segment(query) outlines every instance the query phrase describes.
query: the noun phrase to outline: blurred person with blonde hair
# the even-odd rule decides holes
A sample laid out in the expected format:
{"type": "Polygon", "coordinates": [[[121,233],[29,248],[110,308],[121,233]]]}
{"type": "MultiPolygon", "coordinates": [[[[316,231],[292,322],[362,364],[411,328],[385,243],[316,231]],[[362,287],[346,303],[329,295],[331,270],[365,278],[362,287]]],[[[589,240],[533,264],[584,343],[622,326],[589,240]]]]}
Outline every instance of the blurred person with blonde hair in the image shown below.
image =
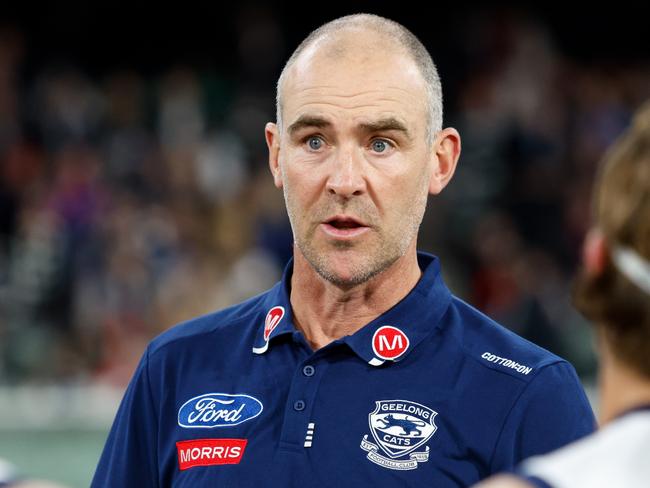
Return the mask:
{"type": "Polygon", "coordinates": [[[482,488],[526,488],[613,487],[638,488],[650,486],[650,100],[637,113],[630,128],[617,140],[604,156],[599,176],[595,184],[593,200],[595,221],[584,242],[582,270],[577,278],[574,293],[574,304],[594,325],[599,360],[600,428],[598,432],[547,455],[533,457],[523,462],[513,475],[504,475],[490,479],[475,486],[482,488]]]}

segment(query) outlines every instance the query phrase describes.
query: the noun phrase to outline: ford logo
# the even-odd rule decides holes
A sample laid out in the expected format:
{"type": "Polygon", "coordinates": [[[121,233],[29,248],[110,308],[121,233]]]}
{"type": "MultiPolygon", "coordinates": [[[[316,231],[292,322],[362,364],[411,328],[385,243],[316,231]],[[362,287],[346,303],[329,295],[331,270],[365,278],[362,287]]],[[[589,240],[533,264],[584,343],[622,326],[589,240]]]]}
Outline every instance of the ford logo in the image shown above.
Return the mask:
{"type": "Polygon", "coordinates": [[[252,396],[241,394],[207,393],[190,399],[180,407],[178,415],[178,424],[185,428],[206,428],[234,426],[256,417],[262,412],[263,406],[261,402],[252,396]]]}

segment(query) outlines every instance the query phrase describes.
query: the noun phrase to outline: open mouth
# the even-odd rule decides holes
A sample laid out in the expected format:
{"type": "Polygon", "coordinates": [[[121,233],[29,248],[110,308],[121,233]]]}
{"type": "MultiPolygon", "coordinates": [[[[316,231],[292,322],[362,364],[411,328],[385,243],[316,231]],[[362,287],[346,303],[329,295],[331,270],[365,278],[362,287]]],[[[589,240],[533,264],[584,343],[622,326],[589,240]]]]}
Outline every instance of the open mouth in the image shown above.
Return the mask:
{"type": "Polygon", "coordinates": [[[337,216],[326,221],[325,223],[337,229],[353,229],[361,227],[366,227],[362,223],[350,217],[343,217],[337,216]]]}
{"type": "Polygon", "coordinates": [[[326,223],[338,229],[351,229],[360,227],[364,227],[359,223],[350,219],[345,220],[339,219],[332,219],[326,223]]]}
{"type": "Polygon", "coordinates": [[[359,235],[369,228],[361,222],[351,217],[338,215],[323,222],[323,227],[327,234],[334,237],[343,238],[355,237],[355,236],[359,235]]]}

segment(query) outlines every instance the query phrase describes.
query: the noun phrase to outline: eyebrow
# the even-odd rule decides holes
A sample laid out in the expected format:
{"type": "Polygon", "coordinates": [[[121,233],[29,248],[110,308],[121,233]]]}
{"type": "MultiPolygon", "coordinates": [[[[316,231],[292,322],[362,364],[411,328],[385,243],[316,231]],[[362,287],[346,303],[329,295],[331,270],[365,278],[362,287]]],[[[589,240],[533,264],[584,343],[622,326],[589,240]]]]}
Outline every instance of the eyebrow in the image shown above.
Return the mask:
{"type": "MultiPolygon", "coordinates": [[[[365,133],[370,133],[384,131],[398,131],[403,133],[408,139],[412,139],[410,132],[404,123],[394,117],[388,117],[372,121],[359,124],[358,128],[365,133]]],[[[302,129],[311,127],[324,128],[328,128],[333,125],[330,121],[320,116],[311,115],[305,114],[300,117],[288,127],[288,132],[290,136],[302,129]]]]}
{"type": "Polygon", "coordinates": [[[400,121],[394,117],[389,117],[374,121],[360,124],[359,127],[365,132],[395,131],[399,131],[410,137],[409,131],[405,124],[400,121]]]}
{"type": "Polygon", "coordinates": [[[309,115],[302,115],[288,127],[288,131],[289,135],[292,135],[304,128],[313,127],[322,128],[331,127],[331,122],[319,116],[309,115]]]}

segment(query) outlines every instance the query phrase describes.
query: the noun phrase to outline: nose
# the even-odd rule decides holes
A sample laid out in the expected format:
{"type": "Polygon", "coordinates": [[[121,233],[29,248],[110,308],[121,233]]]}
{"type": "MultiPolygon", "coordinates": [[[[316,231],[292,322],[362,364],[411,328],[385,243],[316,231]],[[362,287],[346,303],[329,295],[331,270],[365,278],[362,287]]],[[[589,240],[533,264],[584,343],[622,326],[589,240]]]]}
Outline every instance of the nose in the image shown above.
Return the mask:
{"type": "Polygon", "coordinates": [[[356,147],[341,147],[332,164],[327,183],[327,192],[331,195],[335,195],[344,198],[348,198],[361,195],[366,191],[366,182],[362,158],[356,147]]]}

